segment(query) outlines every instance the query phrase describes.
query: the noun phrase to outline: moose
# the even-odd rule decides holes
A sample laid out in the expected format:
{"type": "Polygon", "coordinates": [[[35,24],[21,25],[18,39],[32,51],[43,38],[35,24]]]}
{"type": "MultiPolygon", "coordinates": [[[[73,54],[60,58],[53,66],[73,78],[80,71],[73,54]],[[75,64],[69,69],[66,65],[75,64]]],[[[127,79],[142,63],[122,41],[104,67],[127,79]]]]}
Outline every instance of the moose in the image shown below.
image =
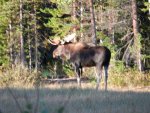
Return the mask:
{"type": "Polygon", "coordinates": [[[111,53],[109,49],[107,47],[103,46],[92,46],[82,42],[73,42],[67,41],[69,42],[63,42],[63,44],[61,40],[49,40],[52,45],[57,45],[57,47],[53,52],[53,56],[54,58],[58,58],[58,57],[62,59],[62,60],[66,60],[70,61],[73,65],[75,69],[75,72],[77,76],[77,82],[79,86],[81,85],[81,81],[80,78],[82,75],[82,68],[85,67],[90,67],[95,66],[96,68],[97,81],[96,88],[97,90],[99,87],[100,81],[102,77],[102,71],[104,67],[105,73],[105,90],[107,90],[108,71],[109,63],[110,63],[111,53]]]}

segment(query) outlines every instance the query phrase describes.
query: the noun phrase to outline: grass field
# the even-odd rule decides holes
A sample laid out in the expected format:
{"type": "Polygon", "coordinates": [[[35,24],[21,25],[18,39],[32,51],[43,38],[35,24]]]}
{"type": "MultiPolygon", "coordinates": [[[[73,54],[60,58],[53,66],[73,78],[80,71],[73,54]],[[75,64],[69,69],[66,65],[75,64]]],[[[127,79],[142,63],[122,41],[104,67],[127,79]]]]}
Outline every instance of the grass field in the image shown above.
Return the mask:
{"type": "Polygon", "coordinates": [[[150,113],[150,89],[131,89],[125,88],[121,89],[113,88],[109,88],[107,92],[103,90],[99,90],[97,91],[92,87],[87,84],[83,84],[82,89],[78,88],[77,88],[73,85],[68,84],[66,85],[51,85],[43,86],[37,89],[32,87],[26,88],[19,87],[3,88],[0,89],[0,113],[150,113]]]}

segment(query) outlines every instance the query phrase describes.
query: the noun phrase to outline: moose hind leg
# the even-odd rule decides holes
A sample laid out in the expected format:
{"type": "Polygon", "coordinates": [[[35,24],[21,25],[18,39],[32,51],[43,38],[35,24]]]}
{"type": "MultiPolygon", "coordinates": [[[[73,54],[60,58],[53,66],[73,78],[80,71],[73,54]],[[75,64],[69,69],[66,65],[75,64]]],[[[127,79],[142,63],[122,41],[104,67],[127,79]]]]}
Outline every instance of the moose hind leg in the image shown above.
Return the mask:
{"type": "Polygon", "coordinates": [[[98,90],[99,86],[102,76],[102,66],[97,66],[96,68],[97,72],[96,76],[97,74],[97,77],[96,90],[98,90]]]}
{"type": "Polygon", "coordinates": [[[104,71],[105,79],[104,77],[105,81],[105,92],[107,90],[107,86],[108,76],[108,66],[104,66],[105,73],[104,71]]]}

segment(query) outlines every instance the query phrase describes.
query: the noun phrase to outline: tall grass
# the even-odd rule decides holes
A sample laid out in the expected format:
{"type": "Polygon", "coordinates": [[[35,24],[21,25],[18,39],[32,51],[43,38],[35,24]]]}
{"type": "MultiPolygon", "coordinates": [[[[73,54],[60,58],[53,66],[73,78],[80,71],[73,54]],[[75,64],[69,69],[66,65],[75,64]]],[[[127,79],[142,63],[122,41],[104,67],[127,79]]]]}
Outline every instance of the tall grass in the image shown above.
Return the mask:
{"type": "MultiPolygon", "coordinates": [[[[109,71],[108,84],[109,86],[126,87],[137,87],[150,86],[150,72],[144,73],[138,73],[140,72],[134,69],[119,69],[115,67],[116,68],[111,67],[110,69],[109,67],[109,71]]],[[[39,72],[35,72],[34,70],[30,71],[29,69],[24,67],[25,68],[19,68],[22,66],[19,66],[19,65],[14,68],[9,68],[6,70],[0,73],[0,85],[1,87],[6,85],[16,86],[16,85],[20,86],[20,85],[24,84],[25,86],[30,85],[32,86],[41,81],[39,80],[43,77],[41,73],[39,72]]],[[[95,68],[85,68],[83,74],[84,77],[88,77],[91,84],[95,84],[96,82],[96,73],[95,68]]],[[[104,77],[102,77],[101,84],[102,86],[104,83],[104,77]]]]}
{"type": "Polygon", "coordinates": [[[8,85],[13,86],[18,86],[22,85],[26,86],[30,85],[32,86],[38,82],[40,77],[39,74],[40,73],[33,70],[29,70],[29,69],[25,67],[21,68],[21,67],[22,66],[18,65],[12,68],[7,68],[1,72],[0,77],[0,85],[1,87],[4,86],[8,85]]]}
{"type": "MultiPolygon", "coordinates": [[[[144,73],[145,72],[141,73],[138,70],[134,69],[124,69],[126,68],[119,70],[116,68],[111,67],[110,69],[109,67],[108,80],[108,86],[123,87],[139,87],[150,86],[150,72],[144,73]]],[[[86,68],[84,71],[83,76],[85,76],[89,78],[91,83],[95,83],[96,81],[96,73],[94,68],[86,68]]],[[[102,76],[101,85],[104,85],[104,73],[102,76]]]]}
{"type": "Polygon", "coordinates": [[[146,73],[142,72],[144,73],[140,73],[138,70],[132,69],[124,69],[124,70],[119,72],[112,69],[110,71],[109,81],[110,85],[122,87],[139,87],[150,86],[150,72],[146,73]]]}

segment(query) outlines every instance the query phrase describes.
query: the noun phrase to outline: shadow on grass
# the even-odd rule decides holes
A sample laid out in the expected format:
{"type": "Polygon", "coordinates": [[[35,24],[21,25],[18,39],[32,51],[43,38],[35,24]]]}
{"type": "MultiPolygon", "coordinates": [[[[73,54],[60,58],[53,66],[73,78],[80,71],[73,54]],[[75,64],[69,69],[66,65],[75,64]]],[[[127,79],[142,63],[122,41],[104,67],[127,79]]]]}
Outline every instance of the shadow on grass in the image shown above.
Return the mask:
{"type": "Polygon", "coordinates": [[[36,89],[32,88],[8,88],[0,89],[0,113],[149,113],[150,111],[150,92],[143,92],[123,91],[125,92],[119,91],[108,91],[106,92],[102,90],[97,91],[93,89],[78,89],[73,87],[71,88],[65,88],[61,87],[61,88],[54,89],[46,88],[40,88],[36,89]]]}

